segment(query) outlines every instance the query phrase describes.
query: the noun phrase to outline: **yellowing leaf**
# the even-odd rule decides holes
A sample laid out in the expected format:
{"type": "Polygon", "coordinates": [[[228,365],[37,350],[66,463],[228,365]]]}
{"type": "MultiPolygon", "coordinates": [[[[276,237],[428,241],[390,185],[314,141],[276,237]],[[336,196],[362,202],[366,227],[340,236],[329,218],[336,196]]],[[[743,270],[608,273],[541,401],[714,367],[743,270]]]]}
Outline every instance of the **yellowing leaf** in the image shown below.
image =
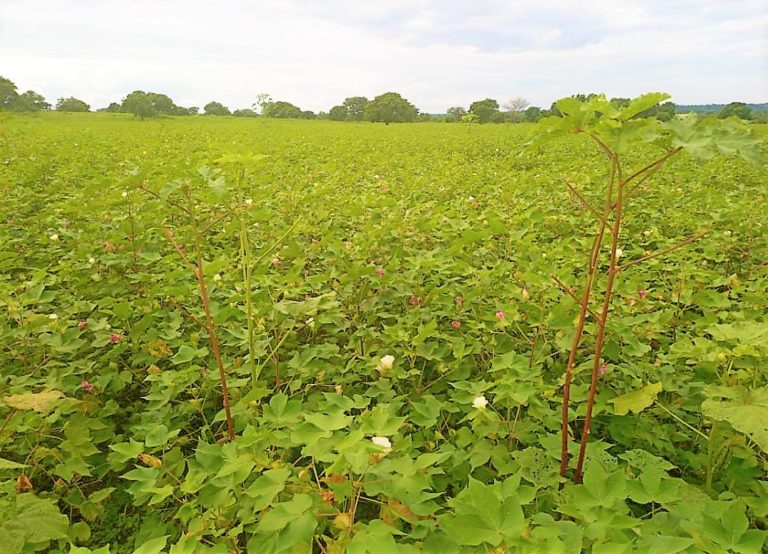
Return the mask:
{"type": "Polygon", "coordinates": [[[615,398],[610,401],[614,404],[614,413],[617,415],[626,415],[628,412],[639,413],[652,405],[655,401],[658,395],[662,390],[662,385],[660,382],[650,384],[642,388],[620,396],[615,398]]]}
{"type": "Polygon", "coordinates": [[[161,339],[154,339],[147,344],[146,348],[150,355],[155,358],[161,358],[165,356],[171,356],[173,353],[166,343],[161,339]]]}
{"type": "Polygon", "coordinates": [[[3,402],[8,406],[20,410],[32,410],[41,413],[48,413],[52,408],[56,400],[64,397],[63,392],[56,390],[51,390],[38,393],[27,393],[8,396],[3,398],[3,402]]]}
{"type": "Polygon", "coordinates": [[[139,456],[139,461],[145,465],[155,468],[160,468],[163,463],[160,459],[150,454],[145,453],[141,453],[139,456]]]}

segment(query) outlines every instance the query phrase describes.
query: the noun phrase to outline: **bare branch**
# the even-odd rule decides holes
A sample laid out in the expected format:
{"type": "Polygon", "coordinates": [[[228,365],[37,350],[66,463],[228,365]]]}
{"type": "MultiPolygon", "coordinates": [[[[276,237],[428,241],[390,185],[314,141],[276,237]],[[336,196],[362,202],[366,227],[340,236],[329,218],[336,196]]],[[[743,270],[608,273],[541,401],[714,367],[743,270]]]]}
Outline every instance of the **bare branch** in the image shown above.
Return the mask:
{"type": "Polygon", "coordinates": [[[568,179],[563,179],[566,185],[572,193],[578,197],[584,207],[594,215],[597,217],[600,222],[604,222],[604,216],[596,209],[592,206],[584,196],[568,179]]]}
{"type": "Polygon", "coordinates": [[[174,235],[170,229],[164,227],[164,232],[166,236],[174,247],[180,256],[187,265],[190,270],[197,276],[198,272],[196,267],[190,260],[184,251],[182,246],[176,241],[174,235]]]}
{"type": "Polygon", "coordinates": [[[143,183],[137,188],[149,194],[159,200],[163,201],[189,215],[190,214],[189,210],[185,207],[179,204],[168,198],[163,198],[157,193],[145,187],[143,183]]]}
{"type": "Polygon", "coordinates": [[[656,257],[664,255],[696,241],[711,233],[711,230],[708,230],[688,238],[670,247],[625,263],[618,267],[616,271],[621,271],[629,267],[656,257]]]}
{"type": "MultiPolygon", "coordinates": [[[[662,165],[670,158],[681,151],[682,151],[683,147],[676,147],[678,148],[669,151],[663,156],[650,164],[632,174],[628,177],[622,181],[625,185],[634,179],[648,171],[656,168],[662,165]]],[[[631,192],[631,190],[627,192],[631,192]]]]}
{"type": "MultiPolygon", "coordinates": [[[[551,273],[551,278],[558,284],[561,289],[580,305],[582,305],[582,300],[576,295],[574,291],[555,275],[551,273]]],[[[598,317],[587,305],[586,310],[590,315],[593,319],[597,320],[598,317]]]]}

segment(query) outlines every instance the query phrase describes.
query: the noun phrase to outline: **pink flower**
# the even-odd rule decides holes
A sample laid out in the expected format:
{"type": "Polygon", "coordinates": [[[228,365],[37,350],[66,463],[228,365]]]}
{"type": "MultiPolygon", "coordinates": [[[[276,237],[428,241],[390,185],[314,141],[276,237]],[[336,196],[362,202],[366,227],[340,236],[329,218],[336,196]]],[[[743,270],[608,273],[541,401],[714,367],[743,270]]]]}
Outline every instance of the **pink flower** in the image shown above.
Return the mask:
{"type": "Polygon", "coordinates": [[[603,377],[605,374],[607,369],[607,365],[605,364],[601,364],[598,370],[600,377],[603,377]]]}
{"type": "Polygon", "coordinates": [[[451,322],[451,326],[456,329],[458,329],[461,327],[461,323],[462,322],[455,320],[451,322]]]}
{"type": "Polygon", "coordinates": [[[272,259],[272,265],[276,267],[279,267],[283,265],[283,261],[280,258],[276,257],[272,259]]]}
{"type": "Polygon", "coordinates": [[[638,296],[641,300],[645,300],[648,294],[648,290],[644,289],[642,289],[638,291],[638,296]]]}
{"type": "Polygon", "coordinates": [[[421,300],[419,296],[413,295],[412,295],[409,300],[410,305],[415,306],[417,306],[421,304],[421,300]]]}
{"type": "Polygon", "coordinates": [[[380,279],[384,276],[385,273],[383,269],[384,268],[378,267],[377,268],[375,271],[376,276],[380,279]]]}
{"type": "Polygon", "coordinates": [[[82,330],[87,328],[88,326],[88,325],[87,321],[83,320],[82,320],[77,323],[77,328],[82,330]]]}
{"type": "Polygon", "coordinates": [[[112,333],[110,336],[110,343],[112,344],[116,344],[120,343],[122,339],[122,335],[118,333],[112,333]]]}
{"type": "Polygon", "coordinates": [[[636,299],[632,298],[628,302],[630,306],[635,306],[637,302],[636,299]]]}
{"type": "Polygon", "coordinates": [[[463,297],[459,295],[458,294],[455,298],[455,303],[457,307],[461,307],[463,303],[463,297]]]}
{"type": "Polygon", "coordinates": [[[83,379],[80,386],[87,393],[92,393],[95,386],[86,379],[83,379]]]}
{"type": "Polygon", "coordinates": [[[495,313],[495,316],[501,321],[505,320],[505,312],[501,310],[495,313]]]}

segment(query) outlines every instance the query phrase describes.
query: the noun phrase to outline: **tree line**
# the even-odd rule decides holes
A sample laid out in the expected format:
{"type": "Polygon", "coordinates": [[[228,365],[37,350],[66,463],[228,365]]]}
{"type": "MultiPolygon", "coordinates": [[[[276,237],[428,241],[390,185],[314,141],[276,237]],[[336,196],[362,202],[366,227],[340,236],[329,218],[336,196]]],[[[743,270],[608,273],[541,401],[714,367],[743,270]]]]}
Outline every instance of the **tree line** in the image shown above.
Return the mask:
{"type": "MultiPolygon", "coordinates": [[[[421,112],[409,101],[396,92],[386,92],[370,100],[362,96],[349,97],[326,112],[315,113],[301,108],[287,101],[273,100],[269,94],[260,94],[250,108],[243,108],[232,111],[221,102],[211,101],[201,108],[179,106],[165,94],[137,90],[129,94],[119,102],[115,102],[95,111],[126,113],[132,114],[140,119],[164,116],[185,116],[202,114],[212,116],[259,117],[283,119],[329,119],[335,121],[365,121],[391,123],[399,122],[432,121],[475,123],[510,123],[535,122],[546,116],[559,114],[554,103],[547,109],[531,105],[522,97],[513,98],[502,105],[495,99],[488,98],[472,102],[468,107],[456,106],[448,108],[445,114],[429,114],[421,112]]],[[[31,90],[19,93],[17,86],[9,79],[0,76],[0,111],[34,112],[53,109],[64,112],[89,112],[92,108],[85,102],[75,97],[59,98],[53,107],[42,95],[31,90]]],[[[733,102],[724,106],[716,115],[723,117],[735,116],[745,120],[768,121],[768,112],[754,110],[742,102],[733,102]]],[[[674,103],[666,102],[643,113],[643,117],[653,116],[661,120],[668,120],[678,112],[674,103]]],[[[625,107],[629,102],[629,98],[611,98],[613,102],[625,107]]],[[[587,102],[594,94],[578,94],[572,96],[587,102]]]]}

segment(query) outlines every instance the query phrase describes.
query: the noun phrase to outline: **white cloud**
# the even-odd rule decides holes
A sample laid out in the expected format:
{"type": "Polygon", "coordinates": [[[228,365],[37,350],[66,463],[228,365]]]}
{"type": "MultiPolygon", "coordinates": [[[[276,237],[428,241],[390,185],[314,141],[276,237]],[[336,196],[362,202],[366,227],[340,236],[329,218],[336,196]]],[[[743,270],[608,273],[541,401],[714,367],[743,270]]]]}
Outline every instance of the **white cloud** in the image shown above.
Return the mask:
{"type": "Polygon", "coordinates": [[[768,101],[768,10],[764,2],[697,0],[590,0],[577,3],[564,0],[488,0],[469,3],[456,0],[375,1],[329,0],[322,2],[296,0],[207,2],[172,0],[42,0],[31,4],[23,0],[4,0],[0,18],[0,74],[12,79],[21,88],[38,90],[50,100],[75,94],[95,106],[105,105],[138,88],[166,93],[183,105],[202,105],[214,98],[234,108],[250,106],[260,91],[294,103],[305,109],[324,110],[352,95],[372,96],[392,89],[402,93],[424,111],[442,112],[451,105],[467,105],[475,99],[523,96],[544,107],[556,98],[578,92],[602,91],[614,96],[629,96],[649,90],[665,90],[678,102],[768,101]]]}

